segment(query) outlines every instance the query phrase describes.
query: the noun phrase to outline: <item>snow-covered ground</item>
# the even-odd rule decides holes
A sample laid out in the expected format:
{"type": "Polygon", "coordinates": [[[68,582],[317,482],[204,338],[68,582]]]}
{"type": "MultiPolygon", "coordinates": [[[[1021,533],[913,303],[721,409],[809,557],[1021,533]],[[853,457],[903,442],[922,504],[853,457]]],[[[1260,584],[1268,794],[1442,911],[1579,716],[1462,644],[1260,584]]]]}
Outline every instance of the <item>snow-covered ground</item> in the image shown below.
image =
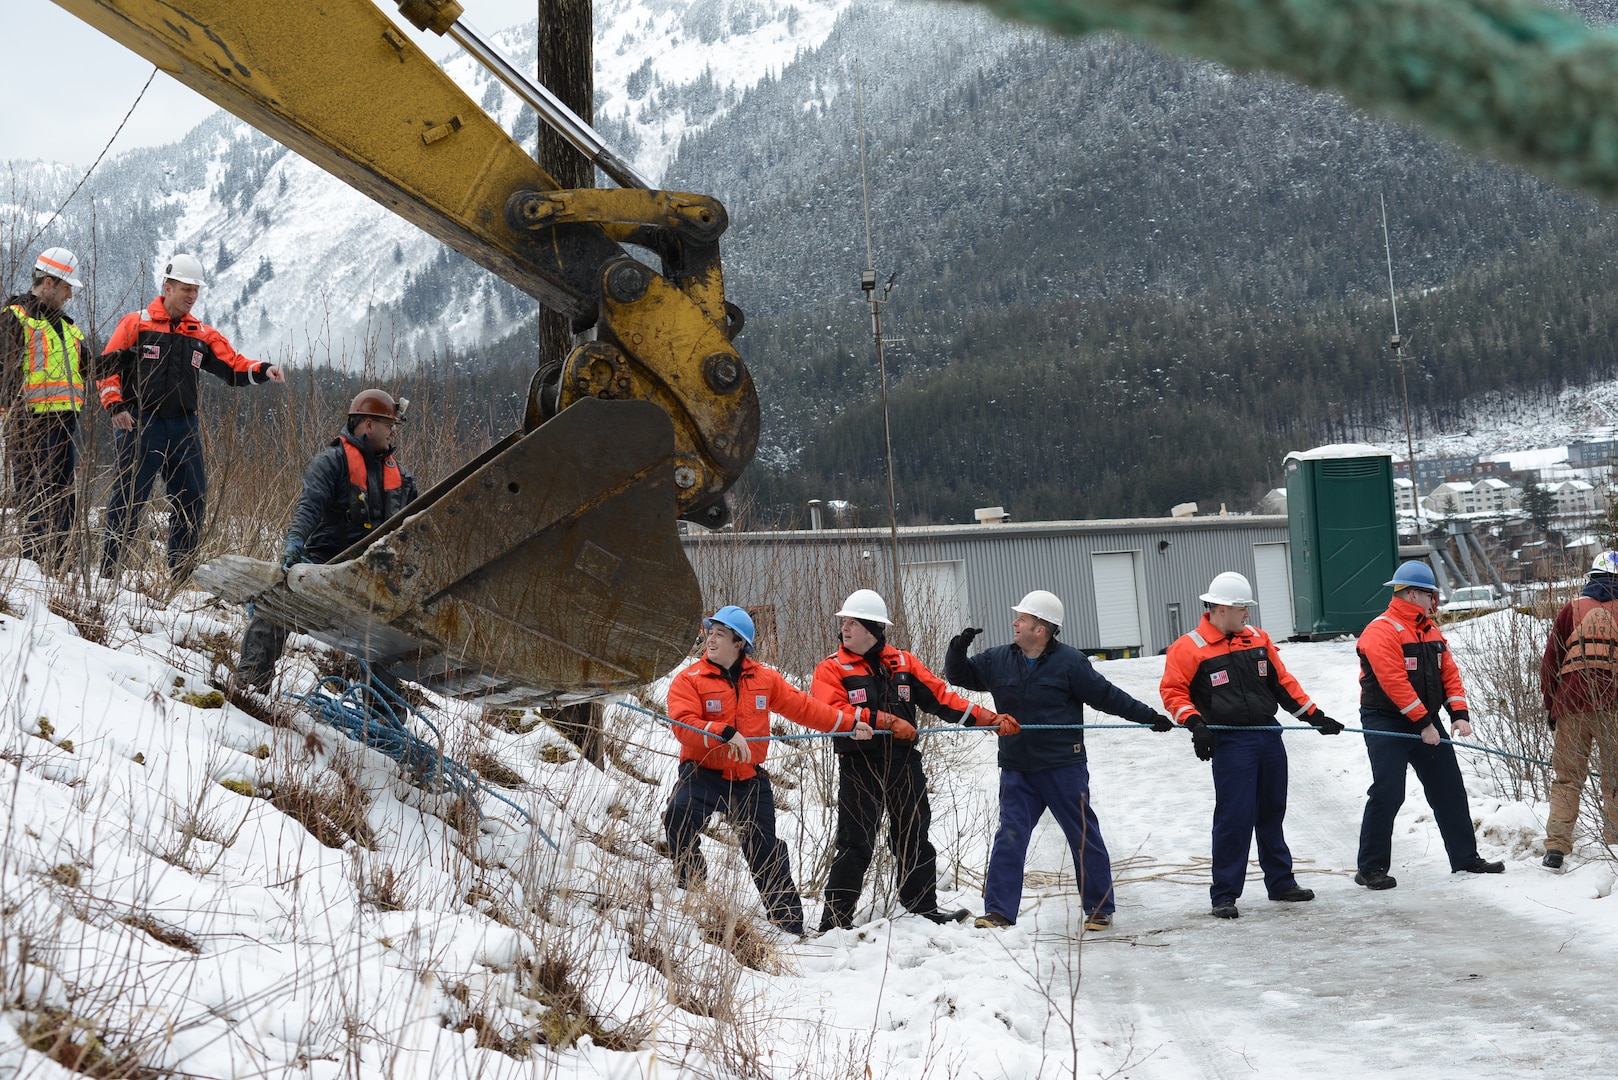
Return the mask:
{"type": "MultiPolygon", "coordinates": [[[[614,747],[605,772],[575,758],[535,717],[489,717],[439,702],[429,711],[454,755],[496,760],[524,781],[506,792],[561,842],[558,856],[515,814],[491,800],[475,826],[444,796],[411,784],[388,759],[357,748],[293,711],[275,727],[199,697],[221,673],[212,654],[240,629],[241,614],[193,592],[163,604],[135,591],[79,593],[43,582],[28,564],[0,564],[0,1076],[69,1077],[42,1053],[58,1030],[87,1046],[89,1031],[168,1076],[373,1076],[1190,1077],[1607,1075],[1618,1041],[1609,962],[1618,937],[1611,864],[1581,850],[1559,876],[1537,867],[1543,806],[1503,800],[1476,756],[1465,757],[1483,853],[1508,862],[1502,877],[1452,876],[1415,781],[1395,832],[1395,891],[1371,894],[1350,881],[1368,768],[1357,736],[1289,735],[1292,775],[1288,838],[1313,904],[1272,904],[1253,880],[1234,923],[1208,917],[1207,862],[1212,782],[1182,733],[1103,729],[1089,734],[1095,803],[1119,876],[1116,928],[1082,936],[1068,852],[1048,819],[1034,840],[1020,924],[1003,933],[895,917],[889,887],[868,888],[864,925],[798,943],[760,926],[756,895],[732,847],[707,838],[714,879],[707,892],[680,894],[654,845],[673,767],[668,732],[627,709],[608,714],[614,747]],[[326,847],[288,812],[301,796],[349,829],[326,847]]],[[[997,774],[987,734],[935,736],[928,751],[944,901],[979,910],[997,774]]],[[[784,743],[772,755],[781,822],[801,885],[821,872],[830,818],[826,746],[784,743]]],[[[1352,642],[1285,645],[1287,665],[1328,712],[1352,723],[1358,691],[1352,642]]],[[[1124,689],[1155,704],[1160,657],[1100,665],[1124,689]]],[[[321,657],[303,649],[284,667],[285,688],[307,690],[321,657]]],[[[1492,663],[1472,644],[1501,612],[1456,628],[1462,661],[1492,663]]]]}

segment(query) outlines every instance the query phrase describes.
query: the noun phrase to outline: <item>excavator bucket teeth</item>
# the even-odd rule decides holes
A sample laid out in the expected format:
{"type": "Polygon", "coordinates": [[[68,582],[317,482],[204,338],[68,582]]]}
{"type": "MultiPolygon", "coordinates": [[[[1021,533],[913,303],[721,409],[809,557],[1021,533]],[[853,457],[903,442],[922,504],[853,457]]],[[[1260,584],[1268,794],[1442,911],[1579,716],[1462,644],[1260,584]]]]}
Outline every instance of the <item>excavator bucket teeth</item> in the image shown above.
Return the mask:
{"type": "Polygon", "coordinates": [[[446,695],[494,704],[522,706],[563,703],[628,689],[662,675],[689,651],[700,615],[700,590],[679,542],[676,521],[673,429],[664,411],[647,401],[580,401],[526,435],[516,434],[421,497],[365,541],[328,563],[298,565],[283,573],[277,565],[236,555],[215,559],[197,570],[196,581],[225,600],[254,603],[255,612],[446,695]]]}

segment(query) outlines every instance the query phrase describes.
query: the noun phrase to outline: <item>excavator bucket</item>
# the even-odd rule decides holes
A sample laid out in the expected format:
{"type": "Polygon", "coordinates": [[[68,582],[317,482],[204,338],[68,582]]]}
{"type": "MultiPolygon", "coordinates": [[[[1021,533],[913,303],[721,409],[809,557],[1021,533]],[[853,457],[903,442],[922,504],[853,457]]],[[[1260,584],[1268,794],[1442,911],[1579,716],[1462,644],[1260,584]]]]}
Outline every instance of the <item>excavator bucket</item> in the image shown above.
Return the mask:
{"type": "Polygon", "coordinates": [[[568,703],[634,687],[664,674],[690,650],[701,614],[698,581],[680,546],[676,521],[673,429],[665,411],[648,401],[582,400],[528,433],[515,432],[425,494],[363,541],[326,564],[280,565],[233,554],[210,561],[195,572],[196,582],[226,600],[253,604],[256,613],[369,661],[373,666],[446,695],[495,705],[528,706],[568,703]]]}

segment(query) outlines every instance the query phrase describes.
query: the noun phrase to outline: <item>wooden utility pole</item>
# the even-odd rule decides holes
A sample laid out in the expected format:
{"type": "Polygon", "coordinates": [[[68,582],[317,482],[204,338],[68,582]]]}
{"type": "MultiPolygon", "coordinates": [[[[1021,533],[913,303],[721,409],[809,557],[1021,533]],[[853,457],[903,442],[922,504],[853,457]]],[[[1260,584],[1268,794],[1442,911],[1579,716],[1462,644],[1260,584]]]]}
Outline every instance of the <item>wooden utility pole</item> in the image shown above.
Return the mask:
{"type": "MultiPolygon", "coordinates": [[[[537,79],[585,122],[593,125],[593,14],[591,0],[538,0],[537,79]]],[[[537,162],[564,188],[594,187],[594,169],[584,155],[571,147],[547,125],[539,124],[537,162]]],[[[565,359],[573,347],[571,327],[566,317],[548,309],[541,310],[538,359],[541,366],[565,359]]]]}
{"type": "MultiPolygon", "coordinates": [[[[593,14],[591,0],[538,0],[537,79],[585,122],[593,125],[593,14]]],[[[536,160],[564,189],[594,187],[594,169],[589,160],[545,123],[539,124],[536,160]]],[[[587,759],[600,768],[604,761],[604,710],[598,701],[562,707],[549,723],[577,746],[587,759]]],[[[548,308],[540,309],[538,360],[540,368],[566,359],[573,347],[573,336],[569,318],[548,308]]]]}

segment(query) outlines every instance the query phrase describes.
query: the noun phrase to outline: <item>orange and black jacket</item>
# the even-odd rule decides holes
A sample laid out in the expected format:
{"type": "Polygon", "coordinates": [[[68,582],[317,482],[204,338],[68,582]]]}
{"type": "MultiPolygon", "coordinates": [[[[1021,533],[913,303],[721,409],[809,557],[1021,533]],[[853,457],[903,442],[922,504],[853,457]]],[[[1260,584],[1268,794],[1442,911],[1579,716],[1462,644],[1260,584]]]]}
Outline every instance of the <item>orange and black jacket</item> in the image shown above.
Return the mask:
{"type": "Polygon", "coordinates": [[[1211,726],[1276,726],[1275,714],[1279,708],[1318,726],[1320,712],[1280,660],[1276,646],[1263,629],[1246,624],[1234,634],[1224,635],[1205,615],[1196,629],[1175,641],[1168,650],[1159,692],[1172,720],[1183,725],[1198,717],[1211,726]]]}
{"type": "MultiPolygon", "coordinates": [[[[919,709],[951,723],[963,721],[971,727],[974,714],[983,718],[993,712],[970,703],[950,690],[944,681],[921,663],[914,655],[885,643],[865,655],[857,654],[842,646],[818,665],[812,680],[812,694],[819,700],[835,707],[870,707],[914,723],[919,709]]],[[[883,738],[860,743],[837,739],[836,751],[840,754],[882,752],[915,746],[913,741],[883,738]]]]}
{"type": "Polygon", "coordinates": [[[306,555],[312,562],[325,562],[361,539],[417,498],[418,490],[414,477],[400,466],[392,453],[377,456],[346,430],[308,464],[287,536],[304,538],[306,555]]]}
{"type": "Polygon", "coordinates": [[[824,732],[850,732],[866,711],[828,706],[789,684],[779,672],[744,655],[728,672],[704,656],[677,674],[670,683],[667,696],[669,716],[685,725],[703,729],[699,732],[677,725],[672,727],[681,747],[681,759],[720,772],[725,779],[735,781],[751,779],[767,755],[770,742],[751,742],[752,762],[743,763],[732,760],[725,745],[737,732],[750,739],[770,735],[770,713],[776,713],[805,727],[824,732]]]}
{"type": "Polygon", "coordinates": [[[1440,708],[1447,705],[1452,715],[1469,710],[1457,665],[1437,624],[1415,605],[1395,595],[1386,611],[1372,620],[1360,634],[1357,649],[1361,665],[1361,710],[1393,714],[1409,720],[1418,731],[1437,721],[1440,708]]]}
{"type": "Polygon", "coordinates": [[[1579,713],[1600,712],[1609,713],[1618,707],[1618,677],[1613,674],[1614,653],[1618,653],[1618,642],[1582,639],[1570,650],[1581,623],[1594,607],[1604,607],[1618,619],[1618,579],[1608,575],[1597,575],[1583,588],[1581,596],[1563,607],[1555,619],[1546,644],[1541,667],[1541,686],[1547,715],[1558,718],[1579,713]]]}
{"type": "Polygon", "coordinates": [[[173,322],[160,296],[144,310],[125,315],[114,330],[97,365],[97,386],[102,407],[112,414],[128,410],[142,416],[172,419],[195,414],[198,400],[198,372],[205,370],[234,386],[267,382],[269,362],[253,361],[239,355],[220,332],[189,315],[173,322]]]}

